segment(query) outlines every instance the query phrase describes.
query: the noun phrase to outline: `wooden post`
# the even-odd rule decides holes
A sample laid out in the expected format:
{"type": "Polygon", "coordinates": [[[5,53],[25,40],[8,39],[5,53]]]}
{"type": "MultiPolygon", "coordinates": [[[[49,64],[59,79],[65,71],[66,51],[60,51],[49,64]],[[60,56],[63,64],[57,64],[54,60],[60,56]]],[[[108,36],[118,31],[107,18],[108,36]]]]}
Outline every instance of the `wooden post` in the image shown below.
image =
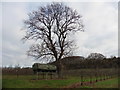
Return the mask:
{"type": "Polygon", "coordinates": [[[98,80],[97,75],[95,76],[96,78],[96,83],[98,80]]]}
{"type": "Polygon", "coordinates": [[[100,81],[102,81],[102,75],[100,75],[100,81]]]}
{"type": "Polygon", "coordinates": [[[37,80],[39,80],[39,73],[37,71],[37,80]]]}
{"type": "Polygon", "coordinates": [[[44,71],[43,73],[43,80],[44,78],[44,71]]]}
{"type": "Polygon", "coordinates": [[[105,80],[105,75],[103,73],[103,80],[105,80]]]}
{"type": "Polygon", "coordinates": [[[52,80],[52,71],[50,74],[52,80]]]}
{"type": "Polygon", "coordinates": [[[47,71],[46,73],[46,81],[47,79],[47,71]]]}
{"type": "Polygon", "coordinates": [[[97,83],[98,79],[98,74],[96,70],[95,75],[95,80],[97,83]]]}
{"type": "Polygon", "coordinates": [[[99,81],[101,81],[101,75],[99,75],[99,81]]]}
{"type": "Polygon", "coordinates": [[[106,80],[106,75],[104,75],[104,80],[106,80]]]}
{"type": "Polygon", "coordinates": [[[18,79],[18,68],[16,71],[17,77],[18,79]]]}
{"type": "Polygon", "coordinates": [[[90,76],[90,83],[92,83],[92,76],[90,76]]]}
{"type": "Polygon", "coordinates": [[[83,85],[83,76],[81,74],[81,85],[83,85]]]}

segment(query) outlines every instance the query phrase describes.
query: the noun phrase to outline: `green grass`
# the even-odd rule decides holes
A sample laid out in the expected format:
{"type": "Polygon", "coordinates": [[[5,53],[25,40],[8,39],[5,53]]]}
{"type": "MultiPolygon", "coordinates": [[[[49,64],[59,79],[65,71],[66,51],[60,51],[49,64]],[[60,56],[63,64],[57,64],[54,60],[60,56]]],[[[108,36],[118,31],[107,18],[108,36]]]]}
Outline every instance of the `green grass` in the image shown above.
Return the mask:
{"type": "MultiPolygon", "coordinates": [[[[107,80],[95,83],[93,87],[94,88],[118,88],[118,78],[113,78],[108,80],[107,80]]],[[[120,79],[120,78],[119,77],[119,79],[120,79]]]]}
{"type": "Polygon", "coordinates": [[[34,76],[30,75],[32,76],[29,75],[28,77],[28,75],[24,76],[20,76],[17,78],[16,76],[10,75],[6,75],[4,76],[3,77],[2,84],[3,86],[1,87],[6,88],[58,88],[73,84],[74,83],[80,82],[80,81],[79,77],[69,77],[69,79],[57,79],[49,80],[51,79],[45,80],[31,80],[36,78],[36,76],[34,76]]]}
{"type": "Polygon", "coordinates": [[[82,88],[118,88],[118,80],[120,80],[120,78],[111,78],[113,79],[109,79],[104,81],[100,81],[93,84],[94,85],[85,86],[79,87],[82,88]]]}
{"type": "MultiPolygon", "coordinates": [[[[20,75],[17,79],[17,76],[15,75],[3,75],[2,80],[2,84],[3,86],[1,87],[6,88],[60,88],[71,85],[77,83],[81,81],[80,78],[81,77],[70,77],[70,76],[65,79],[50,79],[46,80],[44,79],[38,80],[34,80],[36,79],[36,75],[20,75]]],[[[112,78],[114,79],[109,79],[104,81],[100,81],[96,83],[95,83],[92,85],[80,87],[81,88],[117,88],[118,86],[118,78],[112,78]]],[[[88,83],[89,79],[89,78],[84,78],[85,83],[87,81],[88,83]]],[[[92,80],[93,80],[94,82],[95,78],[94,76],[92,80]]],[[[40,78],[42,78],[41,75],[40,78]]]]}

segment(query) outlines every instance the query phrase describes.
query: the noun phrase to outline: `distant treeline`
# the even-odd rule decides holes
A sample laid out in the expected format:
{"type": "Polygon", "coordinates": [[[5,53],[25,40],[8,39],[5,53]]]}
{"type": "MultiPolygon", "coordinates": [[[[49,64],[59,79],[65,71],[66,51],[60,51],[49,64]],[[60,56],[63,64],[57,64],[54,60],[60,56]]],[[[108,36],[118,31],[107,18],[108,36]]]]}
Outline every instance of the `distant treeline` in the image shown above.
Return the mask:
{"type": "Polygon", "coordinates": [[[2,74],[5,75],[33,75],[34,74],[32,68],[24,68],[16,67],[18,68],[14,67],[15,68],[11,67],[5,67],[3,68],[2,69],[2,74]]]}
{"type": "MultiPolygon", "coordinates": [[[[65,69],[69,69],[67,70],[74,69],[80,69],[93,68],[91,69],[98,68],[118,68],[118,67],[120,64],[120,58],[118,57],[117,59],[116,57],[110,58],[99,59],[95,59],[83,58],[79,56],[70,56],[72,57],[67,57],[62,59],[61,62],[65,69]]],[[[58,62],[53,62],[50,64],[55,64],[58,62]]]]}
{"type": "MultiPolygon", "coordinates": [[[[102,69],[107,68],[105,69],[110,68],[119,68],[120,64],[120,57],[103,58],[102,59],[100,58],[101,59],[97,58],[98,59],[94,58],[96,59],[89,58],[85,58],[80,56],[69,56],[71,57],[66,57],[62,59],[61,58],[61,63],[63,67],[63,70],[70,70],[85,69],[102,69]]],[[[5,74],[10,75],[17,75],[15,74],[22,75],[33,75],[34,73],[31,67],[23,68],[22,69],[19,65],[19,67],[3,67],[2,70],[2,74],[5,75],[5,74]]],[[[54,62],[48,64],[52,64],[56,65],[57,62],[56,61],[54,62]]]]}

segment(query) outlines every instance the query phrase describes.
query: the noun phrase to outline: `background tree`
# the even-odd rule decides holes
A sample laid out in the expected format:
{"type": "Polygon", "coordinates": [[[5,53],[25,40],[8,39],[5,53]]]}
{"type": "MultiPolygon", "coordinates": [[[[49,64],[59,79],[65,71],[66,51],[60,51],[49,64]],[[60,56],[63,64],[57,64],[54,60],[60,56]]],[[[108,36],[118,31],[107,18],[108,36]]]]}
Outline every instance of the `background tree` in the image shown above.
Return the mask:
{"type": "Polygon", "coordinates": [[[15,69],[17,77],[17,79],[19,75],[20,65],[18,63],[16,66],[15,64],[15,69]]]}
{"type": "Polygon", "coordinates": [[[60,76],[61,67],[61,63],[60,61],[62,57],[68,56],[72,54],[72,49],[74,45],[73,43],[74,41],[69,38],[72,33],[75,32],[79,31],[83,31],[83,25],[81,21],[81,16],[76,12],[78,11],[74,10],[67,6],[62,3],[50,3],[52,4],[47,4],[49,5],[39,7],[38,10],[34,11],[30,13],[29,14],[29,18],[23,23],[26,25],[27,29],[26,34],[23,39],[24,41],[32,39],[36,40],[36,44],[32,45],[27,53],[29,57],[30,56],[36,57],[34,58],[36,59],[43,60],[46,62],[45,60],[54,60],[58,62],[57,67],[58,65],[58,73],[60,76]]]}
{"type": "Polygon", "coordinates": [[[93,59],[102,60],[106,58],[105,56],[99,53],[92,53],[86,58],[89,59],[93,59]]]}

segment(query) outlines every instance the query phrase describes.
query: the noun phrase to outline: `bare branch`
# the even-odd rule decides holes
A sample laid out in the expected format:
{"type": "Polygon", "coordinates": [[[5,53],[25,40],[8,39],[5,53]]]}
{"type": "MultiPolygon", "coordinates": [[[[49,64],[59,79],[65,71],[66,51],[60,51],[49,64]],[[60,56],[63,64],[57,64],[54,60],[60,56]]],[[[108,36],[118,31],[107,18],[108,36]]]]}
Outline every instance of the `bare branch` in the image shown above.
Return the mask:
{"type": "Polygon", "coordinates": [[[76,10],[72,10],[71,8],[67,6],[62,3],[52,3],[42,7],[41,6],[38,10],[31,12],[33,13],[29,13],[29,19],[25,20],[24,24],[25,24],[27,29],[26,34],[27,35],[23,37],[23,40],[32,40],[30,39],[40,40],[41,42],[42,43],[32,45],[29,50],[28,53],[29,56],[32,56],[36,58],[36,59],[43,58],[53,58],[53,56],[55,60],[58,61],[65,56],[72,54],[73,41],[72,40],[68,40],[67,38],[70,32],[75,32],[83,30],[83,25],[81,20],[81,16],[78,14],[76,10]]]}

